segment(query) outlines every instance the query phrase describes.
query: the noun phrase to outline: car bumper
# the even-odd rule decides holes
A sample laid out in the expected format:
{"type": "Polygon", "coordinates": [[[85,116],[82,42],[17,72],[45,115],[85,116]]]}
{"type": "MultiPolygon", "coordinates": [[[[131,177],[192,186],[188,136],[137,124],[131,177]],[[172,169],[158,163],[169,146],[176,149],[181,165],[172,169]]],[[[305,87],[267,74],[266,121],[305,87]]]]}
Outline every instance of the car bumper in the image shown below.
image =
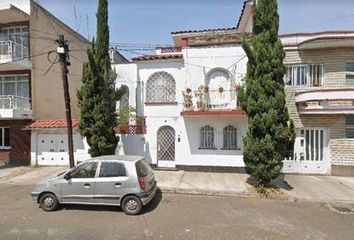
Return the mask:
{"type": "Polygon", "coordinates": [[[38,203],[38,197],[40,193],[38,192],[31,192],[31,196],[32,200],[36,203],[38,203]]]}
{"type": "Polygon", "coordinates": [[[155,180],[155,183],[153,187],[147,192],[139,195],[140,198],[143,204],[144,205],[148,204],[153,198],[155,196],[157,189],[157,184],[155,180]]]}

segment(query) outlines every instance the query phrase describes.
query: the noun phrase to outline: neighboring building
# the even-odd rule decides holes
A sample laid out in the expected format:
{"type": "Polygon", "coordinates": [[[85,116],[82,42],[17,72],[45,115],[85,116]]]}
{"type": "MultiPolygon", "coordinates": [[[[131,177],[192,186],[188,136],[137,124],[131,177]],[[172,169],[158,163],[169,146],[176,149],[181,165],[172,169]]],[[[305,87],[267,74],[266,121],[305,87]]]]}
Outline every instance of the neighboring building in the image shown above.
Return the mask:
{"type": "Polygon", "coordinates": [[[250,25],[245,19],[249,19],[251,4],[246,2],[243,11],[243,17],[239,19],[238,28],[214,29],[209,30],[172,32],[172,37],[175,43],[174,47],[161,47],[156,49],[156,54],[133,58],[133,62],[113,65],[118,75],[117,86],[124,84],[129,87],[129,105],[136,107],[137,115],[145,117],[145,121],[140,121],[142,131],[136,131],[137,123],[131,123],[128,133],[120,126],[121,139],[119,152],[123,154],[136,154],[145,156],[152,164],[161,167],[197,169],[201,167],[230,167],[243,169],[244,165],[242,153],[243,144],[242,137],[246,132],[247,118],[244,111],[240,110],[237,100],[236,92],[241,84],[246,72],[247,58],[242,48],[241,43],[246,33],[250,31],[250,25]]]}
{"type": "MultiPolygon", "coordinates": [[[[76,32],[63,23],[42,7],[32,0],[1,0],[0,7],[0,160],[8,162],[26,165],[55,165],[68,164],[67,141],[64,100],[60,64],[53,64],[48,60],[55,61],[55,53],[48,55],[50,51],[56,52],[57,46],[56,40],[59,34],[63,34],[68,42],[69,48],[73,50],[70,54],[69,83],[73,119],[78,118],[78,106],[76,96],[76,92],[81,82],[82,64],[86,59],[86,49],[88,41],[76,32]]],[[[79,155],[80,149],[85,150],[81,138],[75,128],[74,141],[75,155],[79,155]]],[[[73,126],[77,126],[77,120],[73,120],[73,126]]]]}
{"type": "Polygon", "coordinates": [[[280,36],[286,53],[285,63],[287,67],[287,74],[285,78],[288,109],[290,116],[294,121],[297,135],[293,160],[288,160],[284,162],[283,172],[314,173],[338,175],[354,175],[354,47],[354,31],[328,31],[313,33],[294,33],[280,36]]]}

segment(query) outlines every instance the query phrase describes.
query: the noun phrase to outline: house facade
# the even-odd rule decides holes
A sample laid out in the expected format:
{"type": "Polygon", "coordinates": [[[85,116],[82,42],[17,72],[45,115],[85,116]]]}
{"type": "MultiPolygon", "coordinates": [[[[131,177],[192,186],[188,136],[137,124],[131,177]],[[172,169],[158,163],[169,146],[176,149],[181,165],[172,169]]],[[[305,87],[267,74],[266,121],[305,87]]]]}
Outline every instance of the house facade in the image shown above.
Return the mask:
{"type": "MultiPolygon", "coordinates": [[[[67,140],[63,92],[60,65],[51,63],[56,61],[55,53],[57,46],[56,40],[59,34],[63,34],[68,42],[69,48],[75,50],[71,52],[71,64],[68,74],[73,118],[78,119],[78,106],[76,96],[76,92],[81,82],[82,62],[86,60],[86,49],[88,41],[71,29],[34,1],[30,0],[2,0],[0,4],[0,160],[10,163],[25,165],[55,165],[68,164],[67,149],[67,140]]],[[[81,138],[75,129],[74,143],[76,153],[84,148],[81,138]]],[[[77,127],[77,120],[73,120],[73,126],[77,127]]]]}
{"type": "Polygon", "coordinates": [[[353,43],[354,37],[354,31],[329,31],[313,33],[299,33],[283,35],[281,37],[286,55],[284,62],[288,70],[285,78],[287,101],[290,116],[294,121],[296,132],[296,137],[294,158],[284,161],[283,172],[331,174],[336,175],[354,175],[354,47],[353,43]]]}
{"type": "MultiPolygon", "coordinates": [[[[236,94],[246,73],[247,58],[242,48],[241,44],[244,37],[250,30],[250,24],[243,18],[239,20],[238,27],[232,28],[192,31],[181,31],[172,33],[174,47],[160,47],[156,49],[155,55],[146,55],[134,58],[132,62],[114,65],[118,75],[117,86],[125,85],[129,88],[128,105],[135,106],[137,116],[144,117],[143,126],[139,128],[147,131],[129,132],[121,132],[119,147],[119,154],[135,154],[142,155],[157,167],[193,169],[213,167],[214,171],[217,167],[244,170],[242,151],[243,146],[242,137],[246,132],[247,124],[247,118],[245,112],[240,109],[236,94]]],[[[249,14],[251,5],[246,2],[243,11],[244,15],[249,14]]],[[[134,131],[135,127],[131,127],[130,131],[134,131]]]]}
{"type": "MultiPolygon", "coordinates": [[[[145,117],[146,132],[126,132],[122,134],[119,149],[120,154],[138,154],[144,156],[158,167],[186,168],[213,167],[214,171],[218,167],[244,168],[242,138],[247,130],[247,116],[238,106],[236,92],[246,73],[247,59],[240,44],[244,36],[252,31],[252,1],[246,1],[236,28],[173,32],[174,47],[158,48],[155,55],[136,57],[133,62],[116,65],[118,76],[117,85],[126,84],[130,90],[129,104],[136,106],[137,114],[145,117]]],[[[293,158],[284,160],[283,172],[305,174],[354,175],[354,82],[353,31],[327,31],[329,32],[285,34],[280,36],[286,55],[284,62],[287,70],[284,79],[287,104],[290,116],[295,123],[296,133],[295,149],[293,158]]]]}

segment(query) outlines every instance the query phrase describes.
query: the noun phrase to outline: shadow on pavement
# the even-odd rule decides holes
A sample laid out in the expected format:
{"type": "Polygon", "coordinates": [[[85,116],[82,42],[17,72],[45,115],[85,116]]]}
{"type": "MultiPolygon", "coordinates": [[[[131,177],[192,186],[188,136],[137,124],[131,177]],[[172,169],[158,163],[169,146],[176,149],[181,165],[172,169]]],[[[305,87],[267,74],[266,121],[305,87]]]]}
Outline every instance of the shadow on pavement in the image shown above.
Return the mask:
{"type": "MultiPolygon", "coordinates": [[[[276,187],[280,188],[287,191],[290,191],[294,188],[290,185],[289,185],[285,179],[284,174],[280,174],[277,178],[271,181],[269,185],[272,186],[272,185],[276,187]]],[[[254,187],[258,186],[257,185],[257,181],[251,176],[249,176],[246,181],[246,182],[254,187]]]]}
{"type": "MultiPolygon", "coordinates": [[[[122,207],[114,206],[94,205],[85,205],[67,204],[63,204],[59,206],[58,210],[74,210],[93,211],[97,211],[116,212],[123,212],[121,208],[122,207]]],[[[142,212],[138,215],[140,215],[151,212],[158,207],[162,199],[162,193],[160,189],[158,188],[156,193],[154,197],[151,201],[150,203],[143,207],[142,212]]]]}

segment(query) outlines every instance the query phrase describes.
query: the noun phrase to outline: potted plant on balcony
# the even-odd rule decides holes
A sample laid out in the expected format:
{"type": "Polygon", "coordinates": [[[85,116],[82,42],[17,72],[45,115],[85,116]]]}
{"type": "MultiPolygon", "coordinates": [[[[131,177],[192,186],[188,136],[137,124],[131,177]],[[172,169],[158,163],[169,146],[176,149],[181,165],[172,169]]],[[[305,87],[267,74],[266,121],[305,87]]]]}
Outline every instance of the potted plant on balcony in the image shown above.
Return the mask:
{"type": "Polygon", "coordinates": [[[191,88],[186,88],[186,93],[189,94],[192,92],[191,88]]]}
{"type": "Polygon", "coordinates": [[[184,97],[184,107],[187,108],[191,108],[193,104],[192,97],[192,95],[188,94],[187,93],[184,97]]]}
{"type": "Polygon", "coordinates": [[[220,94],[221,93],[225,90],[224,89],[221,85],[218,90],[220,94]]]}
{"type": "Polygon", "coordinates": [[[205,95],[206,91],[205,93],[205,86],[201,85],[200,87],[199,85],[197,92],[195,93],[195,97],[196,96],[198,100],[197,101],[197,106],[198,110],[205,110],[206,106],[205,95]]]}
{"type": "Polygon", "coordinates": [[[208,85],[204,85],[203,88],[205,93],[207,93],[209,90],[209,86],[208,85]]]}
{"type": "Polygon", "coordinates": [[[240,84],[236,84],[235,86],[235,90],[237,94],[241,89],[241,85],[240,84]]]}

